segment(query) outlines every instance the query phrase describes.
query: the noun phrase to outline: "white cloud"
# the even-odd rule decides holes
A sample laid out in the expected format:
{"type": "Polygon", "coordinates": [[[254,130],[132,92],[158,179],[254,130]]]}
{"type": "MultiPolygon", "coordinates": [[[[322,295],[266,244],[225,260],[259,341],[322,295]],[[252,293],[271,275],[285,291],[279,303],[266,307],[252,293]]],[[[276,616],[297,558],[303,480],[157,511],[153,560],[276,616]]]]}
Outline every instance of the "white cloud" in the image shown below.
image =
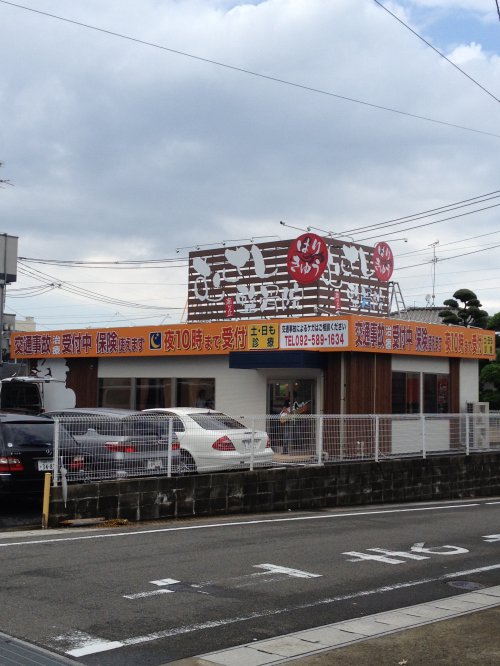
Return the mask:
{"type": "MultiPolygon", "coordinates": [[[[9,64],[0,84],[2,177],[10,178],[15,186],[0,191],[3,231],[19,236],[21,256],[72,259],[108,256],[110,260],[174,257],[176,248],[252,235],[294,236],[278,224],[280,219],[300,228],[313,224],[324,229],[344,230],[402,216],[497,189],[500,139],[416,119],[312,92],[0,4],[0,47],[3,61],[9,64]]],[[[499,105],[372,3],[362,0],[263,0],[260,4],[217,0],[143,0],[140,4],[95,0],[69,7],[63,0],[44,0],[37,8],[172,49],[327,92],[497,134],[499,105]]],[[[402,234],[416,248],[473,235],[478,230],[496,228],[495,210],[402,234]]],[[[500,91],[499,56],[484,51],[480,43],[460,43],[449,55],[458,64],[493,91],[500,91]]],[[[186,293],[178,285],[182,280],[167,268],[153,291],[143,286],[107,286],[118,298],[149,301],[174,297],[182,303],[186,293]]],[[[422,302],[429,289],[430,266],[399,273],[403,288],[422,302]]],[[[22,314],[61,317],[61,310],[50,310],[51,300],[9,300],[22,314]]],[[[144,282],[148,272],[99,272],[95,292],[118,280],[144,282]]],[[[455,287],[468,286],[460,278],[480,257],[484,269],[495,253],[474,256],[446,263],[462,268],[455,287]]],[[[391,3],[391,7],[449,9],[459,3],[436,2],[391,3]]],[[[89,280],[89,270],[65,273],[65,279],[89,280]]],[[[484,6],[479,1],[459,4],[466,10],[484,6]]],[[[91,322],[96,305],[85,310],[91,322]]]]}

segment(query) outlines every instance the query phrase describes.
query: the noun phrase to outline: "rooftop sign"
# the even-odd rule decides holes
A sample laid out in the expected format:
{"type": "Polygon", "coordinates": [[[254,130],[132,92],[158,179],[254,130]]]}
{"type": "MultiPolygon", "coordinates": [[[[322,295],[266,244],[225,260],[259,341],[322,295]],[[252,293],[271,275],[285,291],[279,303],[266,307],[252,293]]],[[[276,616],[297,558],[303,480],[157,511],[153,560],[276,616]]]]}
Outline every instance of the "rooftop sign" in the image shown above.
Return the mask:
{"type": "Polygon", "coordinates": [[[189,254],[188,307],[188,322],[270,317],[313,316],[318,314],[361,313],[378,316],[389,316],[391,279],[394,265],[393,254],[388,244],[382,242],[372,247],[321,237],[312,233],[305,233],[296,239],[291,240],[194,251],[189,254]]]}

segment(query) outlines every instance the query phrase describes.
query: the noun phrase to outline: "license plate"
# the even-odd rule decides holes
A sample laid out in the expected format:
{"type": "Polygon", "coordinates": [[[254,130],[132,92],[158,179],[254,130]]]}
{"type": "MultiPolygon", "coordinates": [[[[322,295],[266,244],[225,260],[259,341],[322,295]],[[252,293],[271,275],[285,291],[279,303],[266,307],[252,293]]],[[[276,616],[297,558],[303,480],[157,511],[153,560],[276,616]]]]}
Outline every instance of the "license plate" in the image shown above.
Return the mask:
{"type": "Polygon", "coordinates": [[[53,461],[43,461],[39,460],[38,463],[38,471],[53,471],[54,467],[53,461]]]}
{"type": "Polygon", "coordinates": [[[252,440],[250,439],[243,439],[242,442],[246,451],[250,450],[252,447],[252,440]]]}
{"type": "Polygon", "coordinates": [[[147,469],[160,469],[164,466],[161,459],[156,459],[154,460],[148,460],[147,463],[147,469]]]}

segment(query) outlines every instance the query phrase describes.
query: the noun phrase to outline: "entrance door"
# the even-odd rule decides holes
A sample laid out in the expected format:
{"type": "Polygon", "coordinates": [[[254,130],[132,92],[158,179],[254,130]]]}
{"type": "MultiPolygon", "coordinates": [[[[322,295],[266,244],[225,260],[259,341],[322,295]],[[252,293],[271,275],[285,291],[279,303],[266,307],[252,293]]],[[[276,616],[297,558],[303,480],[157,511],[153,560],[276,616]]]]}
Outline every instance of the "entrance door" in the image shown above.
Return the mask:
{"type": "Polygon", "coordinates": [[[286,379],[268,380],[267,403],[267,414],[280,414],[286,398],[290,399],[291,406],[295,403],[304,408],[304,413],[312,414],[316,412],[316,379],[306,379],[295,378],[291,379],[286,379]]]}
{"type": "Polygon", "coordinates": [[[309,455],[315,448],[315,419],[299,416],[293,423],[293,438],[289,429],[286,434],[283,425],[277,417],[280,413],[286,400],[289,399],[292,407],[296,403],[304,414],[316,414],[316,379],[307,379],[293,378],[291,379],[282,379],[268,380],[267,391],[267,414],[272,416],[267,421],[267,430],[270,436],[272,446],[274,450],[292,456],[299,461],[300,456],[309,455]]]}

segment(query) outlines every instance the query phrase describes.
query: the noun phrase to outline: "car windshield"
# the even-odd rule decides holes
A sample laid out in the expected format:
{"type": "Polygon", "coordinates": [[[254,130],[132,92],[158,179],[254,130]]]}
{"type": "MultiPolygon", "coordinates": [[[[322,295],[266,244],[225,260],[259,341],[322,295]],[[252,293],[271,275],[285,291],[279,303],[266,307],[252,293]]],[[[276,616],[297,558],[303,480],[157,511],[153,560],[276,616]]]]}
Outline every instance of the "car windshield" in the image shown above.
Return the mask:
{"type": "Polygon", "coordinates": [[[17,448],[28,447],[40,447],[45,448],[52,446],[53,440],[54,427],[52,423],[5,423],[3,427],[3,435],[6,442],[11,443],[17,448]]]}
{"type": "Polygon", "coordinates": [[[246,429],[246,426],[233,418],[222,413],[215,412],[211,413],[192,413],[188,414],[200,427],[206,430],[225,430],[246,429]]]}

